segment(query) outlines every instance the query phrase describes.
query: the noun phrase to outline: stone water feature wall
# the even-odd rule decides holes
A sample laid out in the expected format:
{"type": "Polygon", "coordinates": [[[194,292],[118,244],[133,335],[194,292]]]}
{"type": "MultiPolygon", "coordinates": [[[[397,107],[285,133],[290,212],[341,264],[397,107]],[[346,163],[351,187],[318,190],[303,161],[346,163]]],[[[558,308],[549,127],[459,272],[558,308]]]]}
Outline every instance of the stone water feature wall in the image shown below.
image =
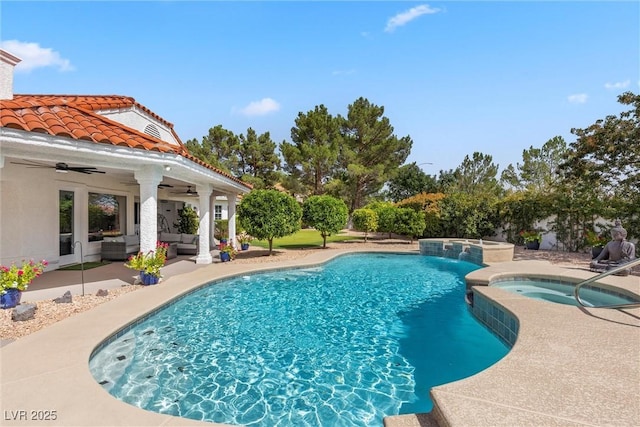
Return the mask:
{"type": "Polygon", "coordinates": [[[512,261],[513,257],[514,245],[506,242],[498,242],[469,239],[419,239],[419,246],[421,255],[436,256],[463,260],[474,263],[481,266],[485,266],[490,263],[512,261]]]}

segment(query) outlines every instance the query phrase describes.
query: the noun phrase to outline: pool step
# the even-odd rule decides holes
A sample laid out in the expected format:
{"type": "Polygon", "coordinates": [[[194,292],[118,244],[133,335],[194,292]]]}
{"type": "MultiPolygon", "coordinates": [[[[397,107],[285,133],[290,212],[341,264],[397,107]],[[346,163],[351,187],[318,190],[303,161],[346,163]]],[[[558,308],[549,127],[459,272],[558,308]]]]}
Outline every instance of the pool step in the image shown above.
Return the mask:
{"type": "Polygon", "coordinates": [[[428,413],[410,414],[403,415],[389,416],[384,418],[383,423],[384,427],[440,427],[432,412],[428,413]]]}

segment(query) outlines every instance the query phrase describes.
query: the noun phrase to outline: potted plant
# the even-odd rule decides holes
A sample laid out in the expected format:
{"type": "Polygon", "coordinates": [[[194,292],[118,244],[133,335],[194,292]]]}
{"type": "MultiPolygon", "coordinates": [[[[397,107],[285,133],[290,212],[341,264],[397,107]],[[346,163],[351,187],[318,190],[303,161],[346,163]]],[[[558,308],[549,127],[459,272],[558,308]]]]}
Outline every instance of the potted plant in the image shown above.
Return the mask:
{"type": "Polygon", "coordinates": [[[220,250],[227,246],[228,238],[228,220],[216,220],[215,223],[214,233],[214,237],[219,241],[219,248],[220,250]]]}
{"type": "Polygon", "coordinates": [[[609,239],[605,236],[592,230],[585,230],[585,243],[591,247],[592,259],[594,259],[600,254],[602,250],[606,245],[608,243],[609,239]]]}
{"type": "Polygon", "coordinates": [[[49,264],[44,260],[37,263],[23,261],[22,266],[17,266],[14,262],[10,267],[0,266],[0,307],[4,309],[12,308],[19,304],[22,292],[26,290],[32,281],[43,273],[45,268],[49,264]]]}
{"type": "Polygon", "coordinates": [[[241,250],[248,250],[250,242],[253,240],[253,237],[246,233],[246,231],[242,231],[241,233],[236,236],[237,239],[241,246],[241,250]]]}
{"type": "Polygon", "coordinates": [[[222,262],[227,262],[232,260],[236,258],[237,252],[233,246],[229,245],[224,246],[220,251],[220,258],[222,262]]]}
{"type": "Polygon", "coordinates": [[[525,245],[527,249],[539,250],[539,248],[542,237],[541,232],[536,230],[522,230],[519,234],[523,239],[525,245]]]}
{"type": "Polygon", "coordinates": [[[149,251],[146,255],[139,251],[137,255],[132,255],[125,264],[126,267],[139,271],[141,283],[145,285],[151,285],[159,283],[161,276],[160,269],[165,265],[168,247],[168,243],[157,242],[155,251],[149,251]]]}
{"type": "Polygon", "coordinates": [[[185,204],[183,208],[178,210],[179,218],[178,216],[178,221],[173,224],[176,229],[178,233],[189,234],[197,234],[199,226],[199,219],[198,214],[194,208],[185,204]]]}

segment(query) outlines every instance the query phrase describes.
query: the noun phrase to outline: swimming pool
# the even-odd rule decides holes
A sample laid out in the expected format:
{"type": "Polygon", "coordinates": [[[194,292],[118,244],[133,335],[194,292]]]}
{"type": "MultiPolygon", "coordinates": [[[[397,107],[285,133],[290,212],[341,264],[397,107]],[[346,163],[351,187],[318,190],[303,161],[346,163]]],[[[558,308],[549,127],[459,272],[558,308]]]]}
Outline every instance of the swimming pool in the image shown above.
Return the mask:
{"type": "Polygon", "coordinates": [[[508,352],[508,348],[471,316],[464,302],[465,285],[464,276],[479,267],[467,262],[414,255],[378,254],[360,254],[340,257],[320,267],[264,273],[221,281],[198,290],[162,309],[110,340],[93,355],[89,363],[93,377],[116,398],[148,410],[199,420],[256,426],[291,425],[381,425],[384,416],[427,411],[432,407],[428,391],[434,386],[470,376],[493,364],[508,352]]]}
{"type": "MultiPolygon", "coordinates": [[[[498,287],[517,294],[536,299],[573,306],[579,306],[574,295],[575,284],[558,281],[542,279],[513,279],[490,283],[492,287],[498,287]]],[[[640,302],[638,300],[624,294],[593,285],[585,285],[580,290],[580,298],[588,307],[595,307],[611,305],[634,303],[640,302]]]]}

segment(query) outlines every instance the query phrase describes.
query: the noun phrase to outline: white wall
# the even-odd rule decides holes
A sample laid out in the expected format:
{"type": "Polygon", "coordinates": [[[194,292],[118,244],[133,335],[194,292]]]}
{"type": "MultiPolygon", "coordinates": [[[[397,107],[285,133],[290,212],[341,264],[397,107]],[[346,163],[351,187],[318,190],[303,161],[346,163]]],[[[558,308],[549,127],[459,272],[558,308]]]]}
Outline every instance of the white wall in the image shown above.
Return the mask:
{"type": "MultiPolygon", "coordinates": [[[[60,264],[59,249],[59,190],[74,191],[75,214],[74,223],[74,241],[80,241],[85,262],[100,259],[101,242],[88,242],[88,192],[114,194],[127,197],[133,200],[134,196],[131,188],[103,175],[87,175],[70,172],[65,174],[57,173],[51,168],[28,168],[24,166],[11,164],[10,159],[6,159],[4,167],[0,169],[0,265],[7,265],[31,259],[37,260],[46,259],[50,264],[49,269],[56,269],[60,264]]],[[[80,251],[79,245],[75,250],[78,263],[80,251]]],[[[127,217],[133,219],[132,212],[127,212],[127,217]]],[[[132,224],[126,223],[127,227],[132,230],[132,224]]],[[[127,209],[133,204],[127,203],[127,209]]]]}
{"type": "Polygon", "coordinates": [[[156,127],[160,134],[160,139],[174,145],[180,145],[169,128],[145,112],[135,107],[127,110],[103,110],[97,112],[101,115],[144,133],[145,128],[148,124],[152,124],[156,127]]]}

